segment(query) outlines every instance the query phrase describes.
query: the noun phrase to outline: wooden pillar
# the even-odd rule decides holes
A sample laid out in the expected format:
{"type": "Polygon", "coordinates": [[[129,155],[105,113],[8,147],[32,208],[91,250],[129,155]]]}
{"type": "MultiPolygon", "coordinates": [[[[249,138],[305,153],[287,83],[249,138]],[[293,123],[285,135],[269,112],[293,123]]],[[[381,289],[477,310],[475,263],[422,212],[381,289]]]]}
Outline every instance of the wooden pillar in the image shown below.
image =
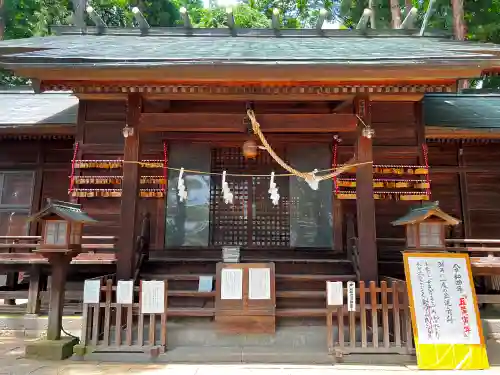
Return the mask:
{"type": "MultiPolygon", "coordinates": [[[[356,172],[357,217],[359,263],[360,279],[366,282],[371,281],[377,281],[378,273],[376,236],[375,213],[375,204],[373,194],[373,169],[372,164],[368,164],[357,167],[356,172]]],[[[356,146],[357,163],[373,162],[373,156],[372,139],[362,135],[363,128],[371,123],[370,104],[368,97],[358,97],[356,100],[356,113],[364,122],[359,121],[356,146]]]]}
{"type": "Polygon", "coordinates": [[[135,261],[135,225],[137,214],[137,208],[139,196],[139,191],[140,167],[138,163],[140,160],[140,136],[138,126],[139,121],[142,110],[142,99],[140,93],[132,93],[128,95],[127,104],[127,125],[134,129],[133,133],[125,138],[124,147],[124,154],[123,175],[121,205],[121,220],[120,233],[118,243],[117,266],[117,279],[129,279],[133,276],[135,261]]]}
{"type": "Polygon", "coordinates": [[[464,167],[466,166],[465,159],[463,154],[464,150],[462,141],[460,141],[459,146],[457,152],[457,161],[459,168],[459,186],[461,207],[460,207],[462,215],[463,227],[463,236],[466,238],[471,238],[470,215],[469,208],[468,195],[468,191],[467,176],[464,167]]]}
{"type": "Polygon", "coordinates": [[[48,321],[47,338],[49,340],[59,340],[61,336],[62,320],[64,302],[66,278],[71,256],[59,254],[49,258],[49,260],[51,267],[50,290],[49,311],[48,321]]]}
{"type": "Polygon", "coordinates": [[[30,270],[29,274],[29,278],[28,301],[26,314],[38,314],[40,309],[40,298],[41,282],[40,284],[41,278],[41,267],[38,265],[34,265],[30,270]]]}

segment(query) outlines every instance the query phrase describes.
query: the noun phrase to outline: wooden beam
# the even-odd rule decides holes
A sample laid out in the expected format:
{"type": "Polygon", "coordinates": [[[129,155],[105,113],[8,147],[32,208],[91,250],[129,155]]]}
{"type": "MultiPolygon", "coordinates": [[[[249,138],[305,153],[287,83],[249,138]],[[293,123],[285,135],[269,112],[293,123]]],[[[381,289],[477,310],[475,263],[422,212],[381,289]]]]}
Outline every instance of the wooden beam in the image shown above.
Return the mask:
{"type": "Polygon", "coordinates": [[[236,26],[232,7],[228,7],[226,10],[227,18],[228,29],[234,30],[236,26]]]}
{"type": "MultiPolygon", "coordinates": [[[[371,281],[377,281],[378,276],[375,215],[375,202],[373,198],[373,172],[371,164],[367,164],[357,168],[356,173],[357,216],[359,262],[360,279],[366,282],[371,281]]],[[[356,154],[358,163],[373,161],[372,139],[362,136],[363,124],[359,124],[356,146],[356,154]]],[[[365,97],[358,97],[355,102],[356,113],[368,126],[371,122],[371,108],[369,100],[365,97]]]]}
{"type": "MultiPolygon", "coordinates": [[[[177,131],[188,132],[246,132],[247,128],[243,122],[244,114],[198,113],[143,113],[140,118],[140,125],[141,131],[166,131],[173,132],[177,131]]],[[[356,117],[352,114],[338,114],[257,114],[257,118],[264,132],[325,133],[348,131],[353,131],[356,127],[356,117]]]]}
{"type": "Polygon", "coordinates": [[[498,129],[485,128],[477,129],[466,129],[458,127],[450,127],[426,125],[425,130],[425,134],[427,139],[500,139],[500,130],[498,129]]]}
{"type": "Polygon", "coordinates": [[[411,8],[403,21],[400,27],[402,29],[413,29],[416,18],[417,18],[418,10],[418,9],[414,7],[412,8],[411,8]]]}
{"type": "Polygon", "coordinates": [[[132,7],[132,12],[137,23],[138,24],[141,31],[141,34],[145,35],[149,32],[150,26],[146,19],[138,7],[132,7]]]}
{"type": "Polygon", "coordinates": [[[272,12],[272,27],[277,33],[280,29],[280,21],[279,16],[280,12],[278,8],[274,8],[272,12]]]}
{"type": "Polygon", "coordinates": [[[122,188],[121,207],[121,220],[120,233],[118,242],[117,265],[117,279],[129,279],[133,276],[135,261],[135,225],[137,214],[137,205],[138,201],[140,172],[138,162],[140,157],[141,151],[140,133],[138,127],[140,116],[142,109],[142,99],[139,93],[129,94],[127,106],[127,122],[128,126],[134,129],[134,133],[125,138],[122,188]]]}
{"type": "Polygon", "coordinates": [[[367,28],[368,22],[369,22],[373,11],[370,9],[364,9],[364,10],[360,19],[356,27],[356,29],[360,30],[364,30],[367,28]]]}
{"type": "Polygon", "coordinates": [[[192,28],[192,24],[187,10],[185,7],[181,7],[180,10],[181,15],[183,22],[184,27],[188,29],[190,29],[192,28]]]}
{"type": "MultiPolygon", "coordinates": [[[[468,196],[468,191],[467,174],[464,169],[460,169],[458,175],[459,173],[459,183],[460,199],[462,216],[463,228],[464,232],[463,234],[464,238],[472,238],[472,234],[470,222],[470,214],[468,196]]],[[[459,167],[465,167],[464,151],[462,143],[460,141],[460,145],[457,151],[457,161],[459,167]]]]}

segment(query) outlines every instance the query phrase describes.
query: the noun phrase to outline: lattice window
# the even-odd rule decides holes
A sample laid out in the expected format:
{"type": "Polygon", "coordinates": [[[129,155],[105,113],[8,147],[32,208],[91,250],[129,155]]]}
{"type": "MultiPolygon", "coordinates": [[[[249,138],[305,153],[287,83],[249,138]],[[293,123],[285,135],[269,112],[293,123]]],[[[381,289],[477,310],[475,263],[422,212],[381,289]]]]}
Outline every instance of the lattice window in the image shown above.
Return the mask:
{"type": "MultiPolygon", "coordinates": [[[[288,192],[288,178],[276,178],[281,198],[278,206],[273,206],[269,197],[269,177],[228,177],[227,181],[234,196],[234,203],[230,205],[224,203],[222,195],[220,177],[214,177],[211,186],[211,244],[215,246],[225,246],[288,247],[290,242],[290,230],[288,192]]],[[[273,171],[280,170],[268,154],[262,153],[254,160],[244,158],[239,148],[221,148],[212,150],[212,172],[220,173],[225,169],[227,173],[244,174],[269,174],[273,171]]]]}

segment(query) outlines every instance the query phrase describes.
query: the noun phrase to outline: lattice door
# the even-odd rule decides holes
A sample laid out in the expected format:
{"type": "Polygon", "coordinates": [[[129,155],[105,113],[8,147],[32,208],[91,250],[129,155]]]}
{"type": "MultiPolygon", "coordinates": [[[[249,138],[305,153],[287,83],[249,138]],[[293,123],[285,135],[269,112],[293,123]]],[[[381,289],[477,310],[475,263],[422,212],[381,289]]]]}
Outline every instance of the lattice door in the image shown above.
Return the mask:
{"type": "MultiPolygon", "coordinates": [[[[278,206],[273,206],[268,193],[270,177],[228,177],[227,181],[234,196],[234,201],[233,205],[224,203],[221,187],[221,178],[216,176],[212,178],[211,189],[211,244],[215,246],[276,247],[288,247],[290,240],[289,205],[288,198],[288,178],[282,177],[276,178],[281,198],[278,206]]],[[[280,171],[280,169],[266,152],[260,152],[257,158],[253,160],[244,158],[239,148],[220,148],[212,150],[212,172],[221,173],[225,169],[227,173],[244,174],[255,174],[267,175],[273,171],[280,171]]]]}

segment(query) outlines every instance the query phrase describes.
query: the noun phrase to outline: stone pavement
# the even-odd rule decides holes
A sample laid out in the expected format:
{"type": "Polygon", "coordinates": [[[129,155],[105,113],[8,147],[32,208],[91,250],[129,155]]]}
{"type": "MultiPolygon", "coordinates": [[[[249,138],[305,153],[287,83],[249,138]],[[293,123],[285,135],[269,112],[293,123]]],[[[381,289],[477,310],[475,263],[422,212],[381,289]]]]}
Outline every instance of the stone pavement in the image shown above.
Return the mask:
{"type": "MultiPolygon", "coordinates": [[[[28,360],[24,358],[24,345],[27,340],[11,337],[0,337],[0,375],[123,375],[127,374],[144,375],[304,375],[350,375],[366,374],[377,375],[400,375],[422,373],[429,373],[436,375],[452,373],[451,371],[436,371],[430,372],[418,371],[415,366],[387,366],[365,365],[352,365],[342,364],[321,366],[317,365],[279,365],[257,364],[127,364],[117,364],[98,362],[93,363],[87,362],[76,362],[70,360],[55,362],[28,360]]],[[[487,371],[469,371],[465,374],[500,374],[500,366],[495,366],[487,371]]],[[[498,353],[490,353],[490,359],[492,363],[499,364],[498,353]],[[496,358],[491,358],[492,354],[496,358]]]]}

